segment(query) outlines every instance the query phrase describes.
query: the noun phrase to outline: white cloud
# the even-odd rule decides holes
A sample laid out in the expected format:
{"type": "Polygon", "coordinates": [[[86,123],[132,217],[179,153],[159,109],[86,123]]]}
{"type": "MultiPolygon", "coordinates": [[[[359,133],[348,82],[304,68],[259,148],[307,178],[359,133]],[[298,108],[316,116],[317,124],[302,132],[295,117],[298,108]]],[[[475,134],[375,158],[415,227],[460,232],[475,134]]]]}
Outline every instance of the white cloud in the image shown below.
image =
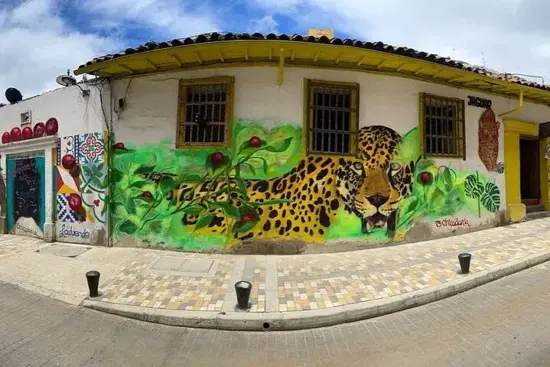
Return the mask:
{"type": "Polygon", "coordinates": [[[15,87],[21,91],[24,98],[26,98],[57,87],[55,76],[66,73],[67,69],[73,69],[81,63],[107,51],[119,47],[115,41],[92,35],[83,34],[69,29],[55,11],[55,0],[31,0],[13,8],[0,8],[0,34],[1,46],[0,69],[0,101],[4,101],[4,91],[9,87],[15,87]]]}
{"type": "Polygon", "coordinates": [[[158,35],[168,38],[178,38],[220,30],[215,18],[216,14],[210,6],[193,4],[193,10],[185,6],[185,2],[174,0],[81,0],[83,5],[88,11],[101,17],[104,22],[99,24],[104,27],[109,23],[114,28],[119,30],[125,21],[132,21],[137,26],[153,28],[158,35]]]}
{"type": "Polygon", "coordinates": [[[309,28],[334,28],[336,32],[344,32],[363,40],[380,41],[396,45],[402,45],[428,52],[457,58],[470,63],[481,65],[485,58],[485,66],[501,71],[543,75],[550,81],[550,70],[547,65],[550,61],[550,24],[545,20],[550,8],[549,0],[414,0],[340,0],[336,3],[328,0],[282,0],[288,6],[281,6],[281,0],[255,0],[258,6],[262,6],[269,15],[281,14],[290,17],[303,27],[302,33],[309,28]]]}
{"type": "Polygon", "coordinates": [[[249,29],[254,32],[269,33],[278,33],[278,23],[271,15],[267,15],[263,17],[258,19],[252,19],[249,23],[249,29]]]}

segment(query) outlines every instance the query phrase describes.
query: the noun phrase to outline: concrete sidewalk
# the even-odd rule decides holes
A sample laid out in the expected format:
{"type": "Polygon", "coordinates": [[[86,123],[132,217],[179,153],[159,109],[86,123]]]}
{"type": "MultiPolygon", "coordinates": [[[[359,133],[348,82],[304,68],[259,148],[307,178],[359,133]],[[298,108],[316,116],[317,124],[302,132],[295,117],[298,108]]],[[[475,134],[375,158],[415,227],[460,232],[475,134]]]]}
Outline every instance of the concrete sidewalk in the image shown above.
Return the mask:
{"type": "Polygon", "coordinates": [[[310,328],[373,317],[416,306],[452,295],[550,259],[550,217],[448,238],[389,247],[341,253],[290,256],[218,255],[193,254],[142,249],[88,247],[80,245],[50,244],[34,239],[7,235],[0,237],[0,279],[63,301],[142,320],[182,326],[247,330],[276,330],[310,328]],[[233,284],[242,278],[253,283],[250,312],[235,311],[236,299],[233,284]],[[100,290],[103,294],[97,299],[88,299],[85,272],[92,269],[101,271],[100,290]],[[457,258],[459,252],[470,252],[473,256],[471,274],[460,275],[457,258]]]}

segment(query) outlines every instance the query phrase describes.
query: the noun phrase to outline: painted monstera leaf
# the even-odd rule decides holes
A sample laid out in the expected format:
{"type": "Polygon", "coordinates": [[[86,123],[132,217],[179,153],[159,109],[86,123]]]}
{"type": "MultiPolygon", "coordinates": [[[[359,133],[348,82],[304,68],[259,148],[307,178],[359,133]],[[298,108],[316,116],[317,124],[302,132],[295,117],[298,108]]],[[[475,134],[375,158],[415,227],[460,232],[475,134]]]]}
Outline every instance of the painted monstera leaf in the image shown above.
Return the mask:
{"type": "Polygon", "coordinates": [[[468,197],[476,199],[480,198],[484,190],[483,186],[479,181],[475,174],[473,174],[466,177],[464,185],[465,185],[465,193],[468,197]]]}
{"type": "Polygon", "coordinates": [[[485,188],[481,197],[481,202],[484,207],[489,211],[493,213],[497,212],[500,207],[500,193],[499,189],[497,185],[491,182],[485,184],[485,188]]]}

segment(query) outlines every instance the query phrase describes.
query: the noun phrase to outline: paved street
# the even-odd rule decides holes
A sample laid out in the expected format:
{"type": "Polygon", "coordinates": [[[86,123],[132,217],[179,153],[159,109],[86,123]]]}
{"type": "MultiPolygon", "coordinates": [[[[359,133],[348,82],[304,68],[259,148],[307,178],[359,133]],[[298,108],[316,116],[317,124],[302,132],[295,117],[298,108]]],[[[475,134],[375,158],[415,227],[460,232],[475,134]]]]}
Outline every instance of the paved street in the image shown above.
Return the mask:
{"type": "Polygon", "coordinates": [[[140,322],[69,305],[4,283],[0,283],[0,365],[4,367],[21,366],[262,366],[329,366],[336,365],[359,366],[550,366],[550,263],[546,263],[442,301],[399,313],[355,323],[319,329],[290,332],[236,332],[180,328],[140,322]]]}

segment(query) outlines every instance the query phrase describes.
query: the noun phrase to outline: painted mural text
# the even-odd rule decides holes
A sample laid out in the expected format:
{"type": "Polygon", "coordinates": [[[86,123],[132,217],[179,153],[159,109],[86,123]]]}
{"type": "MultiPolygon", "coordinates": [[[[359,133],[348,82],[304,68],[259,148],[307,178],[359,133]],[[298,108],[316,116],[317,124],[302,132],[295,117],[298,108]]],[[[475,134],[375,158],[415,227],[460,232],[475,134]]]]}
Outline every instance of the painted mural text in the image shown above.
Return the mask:
{"type": "Polygon", "coordinates": [[[479,107],[489,109],[492,105],[492,101],[488,99],[484,99],[479,97],[472,96],[468,96],[468,105],[471,106],[479,107]]]}
{"type": "Polygon", "coordinates": [[[83,239],[87,239],[90,238],[90,232],[85,229],[81,231],[74,229],[71,225],[63,224],[59,232],[58,237],[63,238],[78,237],[83,239]]]}
{"type": "Polygon", "coordinates": [[[16,229],[21,231],[38,237],[42,236],[42,234],[39,234],[36,230],[27,227],[18,222],[17,224],[16,222],[16,229]]]}
{"type": "Polygon", "coordinates": [[[460,219],[456,218],[455,219],[451,219],[445,218],[446,219],[441,219],[436,221],[435,223],[437,228],[444,227],[470,227],[470,225],[467,218],[460,219]]]}

